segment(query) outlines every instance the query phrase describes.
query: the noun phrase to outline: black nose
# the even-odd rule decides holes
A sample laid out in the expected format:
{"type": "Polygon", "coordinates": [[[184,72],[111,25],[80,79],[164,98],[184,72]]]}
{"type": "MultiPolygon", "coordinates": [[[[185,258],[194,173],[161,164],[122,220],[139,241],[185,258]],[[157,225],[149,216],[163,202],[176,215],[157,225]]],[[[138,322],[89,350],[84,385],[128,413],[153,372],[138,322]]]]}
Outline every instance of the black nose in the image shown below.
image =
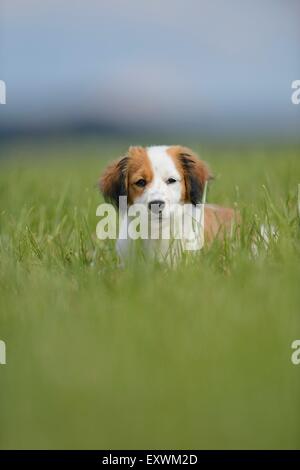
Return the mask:
{"type": "Polygon", "coordinates": [[[165,202],[160,200],[152,200],[148,205],[148,209],[153,212],[153,213],[158,214],[162,212],[165,206],[165,202]]]}

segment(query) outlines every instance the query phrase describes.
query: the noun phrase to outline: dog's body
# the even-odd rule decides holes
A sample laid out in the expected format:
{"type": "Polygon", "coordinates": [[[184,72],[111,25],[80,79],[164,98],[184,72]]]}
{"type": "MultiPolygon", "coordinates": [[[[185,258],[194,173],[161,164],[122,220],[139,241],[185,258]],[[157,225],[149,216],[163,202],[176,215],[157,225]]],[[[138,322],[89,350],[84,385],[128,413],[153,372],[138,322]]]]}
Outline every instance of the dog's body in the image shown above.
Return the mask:
{"type": "MultiPolygon", "coordinates": [[[[119,196],[126,196],[129,208],[139,204],[147,209],[147,213],[151,215],[151,237],[142,241],[142,248],[147,253],[170,261],[178,258],[183,250],[200,250],[204,243],[209,243],[215,238],[231,232],[234,219],[234,210],[213,205],[202,204],[204,191],[208,182],[212,177],[206,164],[198,158],[196,154],[187,148],[179,146],[154,146],[145,148],[141,147],[130,147],[126,155],[108,167],[100,179],[100,188],[105,198],[119,208],[119,196]],[[179,227],[183,219],[188,221],[186,229],[182,231],[179,227]],[[170,233],[170,237],[166,239],[160,235],[165,228],[170,233]]],[[[117,244],[117,250],[122,260],[134,254],[136,244],[128,235],[128,207],[121,213],[121,221],[120,234],[117,244]]]]}

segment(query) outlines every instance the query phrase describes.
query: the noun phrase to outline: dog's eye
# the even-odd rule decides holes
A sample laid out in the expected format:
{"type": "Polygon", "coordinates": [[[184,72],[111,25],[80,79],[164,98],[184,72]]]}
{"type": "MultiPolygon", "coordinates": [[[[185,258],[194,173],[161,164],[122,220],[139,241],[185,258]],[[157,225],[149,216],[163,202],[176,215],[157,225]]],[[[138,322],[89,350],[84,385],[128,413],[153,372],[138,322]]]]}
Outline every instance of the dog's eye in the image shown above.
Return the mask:
{"type": "Polygon", "coordinates": [[[168,184],[172,184],[176,182],[176,179],[175,179],[171,177],[171,178],[168,179],[166,183],[168,184]]]}
{"type": "Polygon", "coordinates": [[[140,187],[145,187],[146,185],[146,180],[144,179],[139,179],[136,183],[135,181],[135,185],[139,186],[140,187]]]}

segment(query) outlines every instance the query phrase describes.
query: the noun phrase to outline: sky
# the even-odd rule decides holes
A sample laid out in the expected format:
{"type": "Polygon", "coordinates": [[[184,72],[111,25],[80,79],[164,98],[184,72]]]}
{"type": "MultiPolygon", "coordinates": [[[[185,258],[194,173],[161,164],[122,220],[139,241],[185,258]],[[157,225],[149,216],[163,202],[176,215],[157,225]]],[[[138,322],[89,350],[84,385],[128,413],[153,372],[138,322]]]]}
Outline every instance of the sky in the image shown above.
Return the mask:
{"type": "Polygon", "coordinates": [[[181,129],[212,134],[259,132],[296,135],[300,128],[300,108],[291,103],[291,82],[300,78],[300,0],[266,0],[138,0],[1,0],[0,13],[0,79],[5,80],[7,88],[7,104],[0,116],[2,126],[62,126],[77,122],[94,122],[109,123],[120,127],[181,129]]]}

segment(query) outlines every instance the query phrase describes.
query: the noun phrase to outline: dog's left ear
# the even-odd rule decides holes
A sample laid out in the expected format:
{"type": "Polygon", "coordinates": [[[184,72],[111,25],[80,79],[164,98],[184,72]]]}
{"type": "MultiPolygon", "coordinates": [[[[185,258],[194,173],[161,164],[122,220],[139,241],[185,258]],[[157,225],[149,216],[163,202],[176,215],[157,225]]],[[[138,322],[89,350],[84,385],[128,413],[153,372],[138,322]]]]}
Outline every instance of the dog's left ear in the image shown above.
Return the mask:
{"type": "Polygon", "coordinates": [[[113,204],[118,208],[119,206],[119,196],[127,196],[127,172],[128,156],[124,156],[117,161],[109,165],[104,172],[100,179],[99,183],[99,187],[105,199],[113,204]]]}
{"type": "Polygon", "coordinates": [[[179,152],[179,159],[182,166],[186,187],[186,197],[187,201],[195,205],[198,203],[201,203],[204,189],[206,183],[213,178],[208,166],[204,161],[200,160],[196,154],[190,149],[185,147],[180,147],[179,152]]]}

